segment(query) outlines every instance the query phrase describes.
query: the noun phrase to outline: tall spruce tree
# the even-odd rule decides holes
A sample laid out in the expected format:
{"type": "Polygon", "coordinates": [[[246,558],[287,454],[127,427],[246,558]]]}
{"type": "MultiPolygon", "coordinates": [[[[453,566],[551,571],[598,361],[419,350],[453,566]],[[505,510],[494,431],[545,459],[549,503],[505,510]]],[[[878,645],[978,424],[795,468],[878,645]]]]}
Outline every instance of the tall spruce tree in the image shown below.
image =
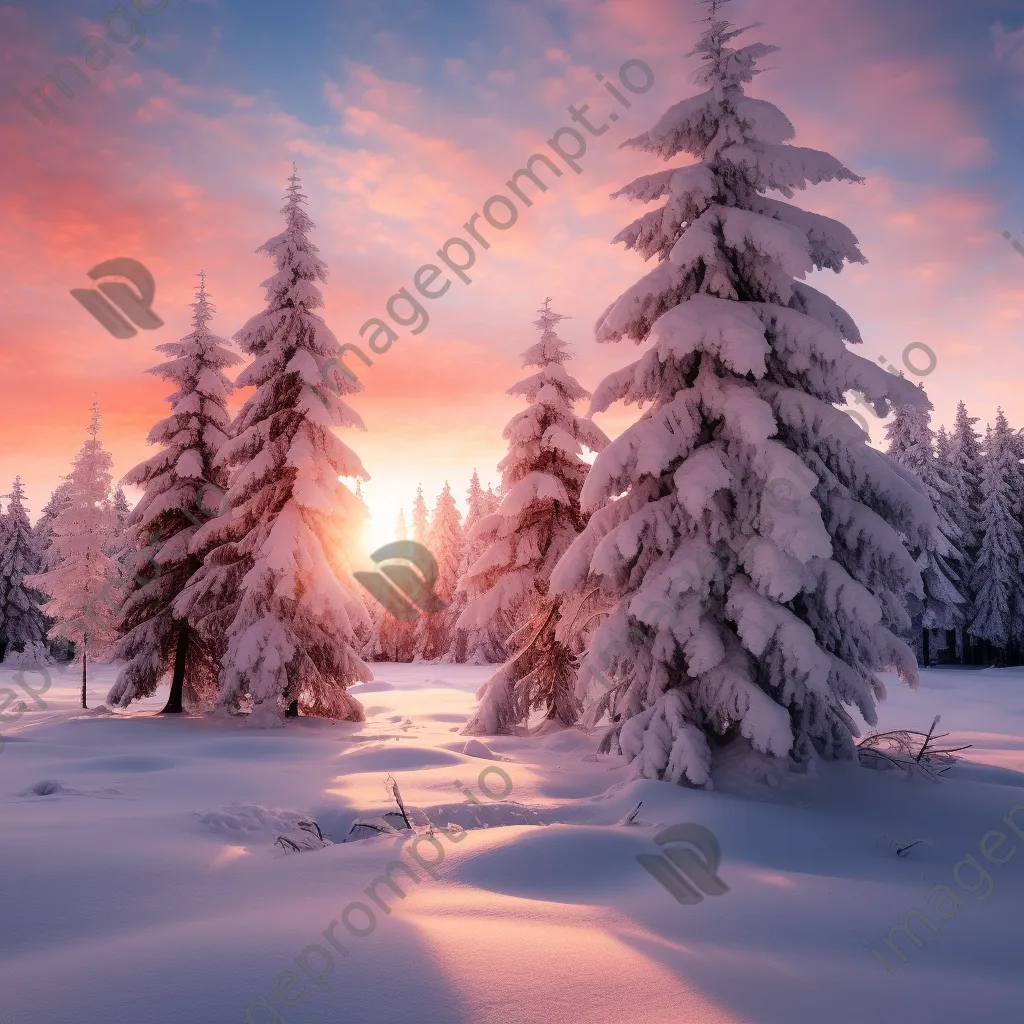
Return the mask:
{"type": "Polygon", "coordinates": [[[13,483],[9,506],[4,518],[3,540],[0,549],[0,661],[12,652],[40,656],[46,637],[47,623],[40,606],[43,600],[42,594],[27,585],[24,579],[39,572],[41,561],[24,503],[24,489],[19,475],[13,483]]]}
{"type": "Polygon", "coordinates": [[[959,609],[960,617],[957,627],[946,629],[945,644],[947,660],[951,662],[963,661],[963,646],[959,642],[960,631],[965,627],[970,611],[970,573],[965,548],[960,501],[959,485],[952,471],[951,462],[952,438],[944,425],[940,425],[935,442],[935,471],[941,483],[941,515],[953,523],[956,541],[947,562],[958,581],[958,590],[964,600],[959,609]]]}
{"type": "Polygon", "coordinates": [[[980,544],[974,566],[972,615],[969,630],[970,634],[990,647],[995,662],[1003,666],[1009,661],[1017,661],[1024,628],[1024,531],[1021,524],[1020,469],[1016,444],[1003,411],[999,408],[995,424],[987,429],[982,453],[981,472],[980,544]]]}
{"type": "Polygon", "coordinates": [[[46,505],[44,506],[33,530],[35,544],[41,560],[41,569],[53,568],[55,554],[52,550],[53,526],[60,513],[69,506],[71,499],[71,484],[69,478],[63,478],[61,483],[54,489],[46,505]]]}
{"type": "Polygon", "coordinates": [[[131,512],[131,508],[128,503],[123,487],[119,484],[115,489],[112,502],[118,530],[123,532],[127,525],[131,512]]]}
{"type": "Polygon", "coordinates": [[[596,326],[599,343],[629,338],[647,345],[639,359],[605,379],[596,392],[591,411],[603,411],[619,399],[649,408],[598,456],[582,490],[583,509],[596,511],[551,578],[555,593],[598,584],[613,607],[593,635],[598,663],[608,664],[612,686],[601,701],[611,720],[601,748],[625,754],[638,776],[708,787],[717,749],[758,761],[767,773],[784,764],[801,767],[815,756],[852,758],[857,727],[844,705],[856,706],[870,724],[885,688],[876,673],[892,666],[914,686],[918,672],[912,650],[896,635],[908,626],[902,595],[923,592],[919,571],[899,536],[922,543],[937,524],[928,502],[838,409],[849,391],[863,393],[879,415],[922,397],[916,387],[848,350],[842,340],[861,341],[851,317],[825,295],[798,280],[812,271],[865,260],[852,233],[840,223],[768,196],[826,181],[862,181],[829,154],[787,144],[794,128],[775,105],[744,95],[757,61],[777,47],[729,45],[741,32],[719,16],[717,1],[695,51],[704,61],[695,78],[707,90],[671,107],[652,129],[626,144],[667,160],[686,152],[693,161],[638,179],[617,194],[663,204],[630,224],[617,238],[658,265],[607,309],[596,326]]]}
{"type": "Polygon", "coordinates": [[[338,342],[316,311],[324,303],[316,282],[326,280],[326,267],[307,236],[313,225],[306,213],[298,175],[293,170],[284,207],[286,229],[257,249],[274,260],[276,272],[263,283],[268,305],[235,335],[238,345],[255,360],[237,378],[235,386],[256,388],[232,424],[232,438],[221,448],[217,465],[236,468],[224,500],[225,512],[202,527],[191,543],[194,550],[208,549],[204,563],[176,602],[174,611],[208,635],[222,630],[224,640],[219,705],[229,710],[252,700],[251,725],[280,725],[283,715],[305,714],[362,721],[363,706],[347,692],[350,685],[373,677],[358,654],[353,615],[367,615],[346,563],[362,527],[360,504],[341,479],[369,479],[359,459],[333,432],[335,427],[365,427],[342,397],[361,390],[361,385],[347,378],[337,360],[338,342]]]}
{"type": "MultiPolygon", "coordinates": [[[[398,618],[382,605],[377,604],[375,614],[379,624],[380,648],[380,660],[391,662],[409,662],[413,660],[415,637],[415,623],[398,618]]],[[[399,509],[394,539],[398,541],[408,540],[408,529],[403,510],[399,509]]]]}
{"type": "MultiPolygon", "coordinates": [[[[961,537],[960,546],[962,591],[969,609],[973,608],[977,597],[975,582],[977,575],[975,570],[980,546],[981,485],[981,454],[980,439],[974,428],[979,418],[969,416],[964,401],[959,401],[953,429],[944,461],[946,474],[952,489],[953,503],[953,516],[961,537]]],[[[964,663],[980,660],[980,644],[974,644],[966,623],[959,629],[961,658],[964,663]]]]}
{"type": "Polygon", "coordinates": [[[328,560],[334,573],[343,584],[343,591],[350,605],[348,611],[356,642],[356,650],[364,661],[379,660],[382,653],[379,630],[380,619],[378,602],[351,575],[349,559],[352,552],[366,550],[367,532],[371,518],[369,509],[362,492],[362,480],[356,479],[354,493],[355,509],[338,510],[336,528],[344,535],[350,537],[350,543],[343,549],[327,548],[328,560]]]}
{"type": "Polygon", "coordinates": [[[203,272],[192,308],[192,331],[179,341],[156,346],[169,359],[147,371],[177,387],[168,399],[172,412],[153,427],[147,441],[163,449],[125,475],[126,483],[144,488],[143,495],[125,523],[125,551],[121,560],[130,578],[129,592],[121,612],[121,635],[113,656],[125,661],[107,698],[110,705],[122,707],[153,694],[162,680],[171,675],[170,689],[163,713],[181,713],[186,706],[203,710],[217,694],[218,666],[214,650],[173,611],[174,601],[203,563],[189,548],[196,533],[217,509],[228,482],[226,470],[216,463],[216,456],[228,437],[227,399],[233,389],[223,370],[241,361],[208,327],[215,311],[205,287],[203,272]]]}
{"type": "Polygon", "coordinates": [[[960,581],[950,563],[961,540],[960,529],[949,513],[950,489],[939,469],[928,407],[922,404],[909,404],[898,409],[884,430],[889,443],[887,454],[911,472],[937,513],[938,527],[922,547],[910,546],[921,572],[924,590],[923,599],[911,598],[908,611],[913,622],[913,640],[919,647],[923,664],[928,667],[932,660],[930,638],[933,630],[953,631],[964,623],[965,614],[964,599],[959,591],[960,581]]]}
{"type": "MultiPolygon", "coordinates": [[[[466,584],[470,570],[487,546],[487,541],[474,535],[475,527],[485,514],[490,514],[497,509],[488,505],[487,496],[480,483],[478,474],[474,468],[467,494],[467,514],[464,524],[464,540],[458,575],[458,582],[453,600],[453,619],[457,623],[469,600],[466,584]]],[[[451,660],[461,663],[484,664],[495,664],[504,660],[504,640],[508,634],[500,615],[494,615],[487,622],[468,629],[457,627],[450,655],[451,660]]]]}
{"type": "Polygon", "coordinates": [[[441,610],[424,614],[416,621],[415,642],[415,660],[452,660],[451,649],[455,634],[455,607],[453,602],[461,557],[463,541],[461,517],[446,480],[431,516],[426,546],[437,564],[437,578],[433,593],[447,606],[441,610]]]}
{"type": "Polygon", "coordinates": [[[503,500],[497,511],[478,522],[474,539],[486,546],[467,573],[464,584],[472,597],[461,617],[462,628],[481,628],[498,618],[516,622],[510,657],[479,690],[481,706],[463,731],[470,733],[513,733],[526,725],[532,710],[545,709],[547,721],[555,726],[574,725],[580,709],[575,694],[576,658],[556,635],[559,602],[548,590],[553,568],[581,531],[585,521],[580,510],[580,491],[589,467],[581,456],[583,447],[600,452],[608,443],[606,436],[591,420],[575,415],[575,403],[591,395],[564,369],[570,351],[555,329],[564,316],[553,311],[547,298],[535,323],[540,338],[522,354],[524,367],[537,369],[506,392],[530,403],[510,420],[503,433],[510,450],[501,463],[503,500]]]}
{"type": "MultiPolygon", "coordinates": [[[[39,558],[39,571],[44,571],[55,567],[56,553],[52,546],[54,524],[58,516],[70,504],[70,481],[64,477],[61,482],[52,492],[33,529],[34,542],[39,558]]],[[[56,621],[43,613],[47,635],[46,644],[50,655],[60,662],[70,661],[74,654],[74,644],[63,637],[56,637],[52,631],[56,621]]]]}
{"type": "Polygon", "coordinates": [[[412,509],[412,518],[413,542],[426,546],[429,540],[429,515],[426,503],[423,496],[422,485],[418,485],[412,509]]]}
{"type": "Polygon", "coordinates": [[[87,440],[76,457],[68,483],[67,503],[54,520],[46,571],[25,577],[25,584],[49,596],[41,610],[55,621],[51,634],[74,643],[82,664],[81,707],[87,707],[87,673],[89,656],[99,660],[107,656],[117,638],[117,621],[124,594],[118,565],[108,553],[116,536],[117,524],[111,498],[111,457],[99,440],[100,411],[95,401],[87,440]]]}

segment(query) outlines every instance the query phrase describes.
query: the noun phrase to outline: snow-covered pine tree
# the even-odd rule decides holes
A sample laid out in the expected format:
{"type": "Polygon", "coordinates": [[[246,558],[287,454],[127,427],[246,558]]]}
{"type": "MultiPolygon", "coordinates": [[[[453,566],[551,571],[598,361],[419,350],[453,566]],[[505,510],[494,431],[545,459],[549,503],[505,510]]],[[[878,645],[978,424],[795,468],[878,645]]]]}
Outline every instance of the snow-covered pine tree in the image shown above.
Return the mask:
{"type": "Polygon", "coordinates": [[[482,498],[483,512],[484,515],[490,515],[497,511],[501,503],[501,494],[494,490],[493,486],[489,485],[482,498]]]}
{"type": "Polygon", "coordinates": [[[125,482],[144,488],[143,496],[127,519],[122,564],[130,579],[120,625],[122,633],[113,655],[125,661],[107,698],[109,704],[122,707],[153,694],[162,680],[171,675],[171,687],[163,713],[181,713],[185,708],[204,709],[216,698],[218,674],[217,654],[172,608],[175,600],[202,565],[202,560],[188,548],[194,536],[220,502],[216,497],[227,487],[227,472],[214,461],[226,439],[230,421],[226,401],[233,388],[223,370],[241,361],[208,326],[215,311],[205,287],[205,274],[200,272],[200,284],[192,304],[192,331],[180,340],[156,346],[169,359],[147,371],[177,387],[168,399],[172,412],[150,430],[148,443],[163,446],[159,452],[127,473],[125,482]]]}
{"type": "MultiPolygon", "coordinates": [[[[453,610],[453,621],[457,623],[469,599],[465,584],[470,570],[487,546],[487,541],[472,535],[476,525],[484,516],[496,510],[497,505],[490,507],[487,496],[480,483],[478,473],[474,468],[467,494],[467,514],[463,525],[464,539],[457,584],[452,604],[453,610]]],[[[495,616],[483,624],[467,629],[457,627],[453,643],[447,659],[460,663],[483,664],[496,664],[504,660],[504,640],[508,632],[499,623],[500,616],[495,616]]]]}
{"type": "Polygon", "coordinates": [[[119,484],[115,489],[113,499],[113,506],[118,530],[123,532],[127,525],[129,517],[131,513],[131,508],[128,503],[123,487],[119,484]]]}
{"type": "Polygon", "coordinates": [[[335,573],[346,560],[361,526],[359,502],[341,479],[369,479],[359,459],[333,432],[333,427],[363,427],[361,419],[341,398],[363,388],[345,376],[335,360],[340,345],[316,311],[324,302],[316,282],[326,280],[326,268],[307,236],[313,225],[303,208],[306,199],[293,169],[285,208],[286,229],[256,250],[273,258],[277,271],[263,283],[268,305],[239,331],[234,340],[255,359],[237,378],[236,387],[256,387],[232,424],[232,438],[220,450],[218,465],[237,468],[224,499],[225,511],[202,528],[191,543],[195,551],[211,547],[200,570],[175,604],[175,611],[206,635],[222,629],[225,640],[219,704],[229,710],[252,698],[251,724],[278,725],[284,712],[362,721],[364,709],[346,688],[373,675],[357,654],[353,615],[366,614],[361,600],[335,573]]]}
{"type": "Polygon", "coordinates": [[[424,661],[451,660],[450,651],[455,634],[456,619],[453,609],[453,600],[457,583],[463,543],[461,517],[447,480],[432,512],[426,546],[437,563],[437,579],[433,592],[447,606],[440,611],[421,615],[415,622],[415,659],[424,661]]]}
{"type": "Polygon", "coordinates": [[[1016,661],[1024,631],[1024,535],[1020,520],[1019,466],[1016,445],[1004,413],[1000,407],[994,425],[987,429],[981,458],[981,501],[979,528],[980,544],[974,567],[973,589],[975,594],[969,633],[990,647],[996,664],[1005,665],[1008,661],[1016,661]]]}
{"type": "Polygon", "coordinates": [[[580,511],[580,492],[589,467],[580,455],[584,446],[596,452],[608,445],[607,437],[591,420],[575,415],[575,403],[591,395],[564,369],[570,350],[554,329],[564,316],[553,311],[547,298],[534,323],[541,337],[522,354],[523,366],[537,371],[509,388],[507,394],[524,398],[530,405],[510,420],[503,433],[510,450],[500,464],[503,499],[498,511],[480,520],[473,539],[485,545],[483,552],[470,568],[464,581],[471,598],[459,622],[463,628],[481,628],[503,619],[514,623],[515,631],[509,641],[510,657],[480,688],[481,706],[465,728],[465,733],[512,733],[527,724],[531,710],[545,708],[547,721],[559,726],[574,725],[580,709],[575,695],[576,659],[556,634],[559,601],[548,592],[551,572],[586,523],[580,511]]]}
{"type": "MultiPolygon", "coordinates": [[[[389,662],[412,662],[415,639],[415,623],[399,619],[377,602],[373,602],[375,606],[374,615],[379,624],[380,648],[380,659],[389,662]]],[[[399,509],[394,540],[399,541],[408,539],[408,529],[403,511],[399,509]]]]}
{"type": "Polygon", "coordinates": [[[922,397],[917,388],[844,347],[861,340],[850,316],[822,293],[798,281],[814,268],[840,271],[845,261],[864,262],[854,235],[840,223],[769,197],[822,181],[862,181],[829,154],[786,144],[794,128],[773,104],[744,95],[758,59],[777,48],[756,43],[737,49],[728,44],[741,33],[719,16],[717,1],[695,51],[704,61],[695,78],[707,90],[670,108],[652,129],[624,144],[667,160],[685,152],[696,160],[639,179],[617,193],[664,204],[633,222],[616,238],[658,264],[604,312],[595,328],[598,342],[647,341],[645,353],[599,385],[590,409],[601,412],[617,401],[650,404],[639,420],[599,454],[582,490],[583,509],[596,511],[551,578],[556,594],[599,582],[613,609],[595,632],[591,653],[608,666],[613,685],[597,709],[611,715],[601,748],[624,753],[638,776],[709,787],[718,746],[771,770],[784,759],[797,766],[818,755],[852,757],[857,726],[843,705],[856,705],[870,724],[885,689],[876,672],[891,666],[916,686],[914,654],[897,635],[910,624],[900,602],[908,591],[921,594],[920,574],[899,536],[923,540],[937,523],[927,500],[838,408],[849,391],[865,394],[879,416],[922,397]]]}
{"type": "MultiPolygon", "coordinates": [[[[127,534],[127,523],[132,511],[120,482],[115,488],[112,497],[111,504],[115,522],[115,532],[107,553],[121,565],[129,555],[130,544],[127,534]]],[[[130,587],[130,583],[126,583],[126,587],[130,587]]]]}
{"type": "Polygon", "coordinates": [[[41,570],[49,569],[54,567],[55,552],[52,551],[53,526],[60,513],[71,504],[71,486],[70,479],[64,478],[51,494],[47,503],[43,508],[38,521],[33,529],[36,547],[41,561],[40,566],[41,570]]]}
{"type": "Polygon", "coordinates": [[[55,622],[50,633],[74,643],[82,664],[82,706],[87,708],[87,671],[89,655],[98,660],[106,657],[117,638],[117,621],[123,596],[119,567],[109,553],[117,528],[110,492],[112,459],[99,440],[100,415],[98,406],[94,401],[88,439],[74,460],[66,503],[53,522],[48,563],[54,567],[25,578],[26,585],[48,596],[49,600],[41,608],[55,622]]]}
{"type": "MultiPolygon", "coordinates": [[[[51,570],[55,565],[56,553],[52,547],[53,527],[57,517],[70,503],[70,481],[63,477],[61,482],[53,491],[33,529],[34,542],[39,558],[39,571],[51,570]]],[[[47,634],[46,645],[50,656],[59,662],[68,662],[74,657],[74,644],[65,638],[54,636],[52,632],[55,621],[44,614],[47,634]]]]}
{"type": "MultiPolygon", "coordinates": [[[[976,562],[980,545],[981,475],[981,452],[980,439],[974,428],[979,418],[969,416],[964,401],[959,401],[945,461],[946,473],[953,493],[953,517],[961,536],[960,544],[962,592],[966,600],[968,609],[973,608],[977,597],[974,587],[976,562]]],[[[959,631],[961,659],[964,664],[979,660],[981,653],[964,624],[959,631]]]]}
{"type": "Polygon", "coordinates": [[[952,438],[944,425],[940,425],[935,437],[935,470],[940,482],[941,505],[940,516],[953,524],[956,543],[946,561],[958,581],[958,591],[964,599],[959,609],[960,615],[959,628],[947,629],[945,635],[945,653],[948,662],[963,661],[963,652],[958,650],[958,632],[966,623],[970,608],[969,592],[970,586],[960,516],[958,487],[951,472],[951,452],[952,438]]]}
{"type": "Polygon", "coordinates": [[[948,514],[949,488],[939,471],[934,446],[934,435],[930,425],[930,404],[911,404],[898,408],[884,431],[889,444],[887,455],[911,472],[937,513],[938,527],[923,547],[908,545],[921,571],[924,591],[924,598],[909,597],[907,610],[913,622],[911,638],[920,652],[921,660],[926,667],[933,663],[930,641],[932,630],[954,630],[964,623],[965,603],[959,589],[961,581],[949,563],[960,540],[959,528],[948,514]]]}
{"type": "Polygon", "coordinates": [[[368,624],[364,630],[355,630],[359,656],[366,662],[387,660],[384,655],[384,647],[382,634],[386,613],[379,603],[371,599],[364,601],[366,620],[368,624]]]}
{"type": "MultiPolygon", "coordinates": [[[[356,650],[364,661],[380,660],[382,653],[380,634],[380,606],[353,577],[349,571],[349,549],[341,552],[328,550],[328,559],[335,574],[352,601],[358,602],[359,606],[350,610],[349,615],[356,641],[356,650]]],[[[350,510],[347,514],[351,529],[351,539],[350,550],[365,550],[367,542],[367,531],[372,517],[362,492],[361,480],[356,479],[354,493],[356,504],[355,515],[350,510]]],[[[347,532],[343,514],[337,525],[343,533],[347,532]]]]}
{"type": "Polygon", "coordinates": [[[36,543],[24,505],[24,489],[19,475],[13,483],[9,506],[4,518],[3,541],[0,551],[0,661],[13,652],[23,653],[41,649],[45,642],[47,623],[40,606],[43,596],[25,584],[25,577],[38,573],[41,565],[36,543]]]}
{"type": "Polygon", "coordinates": [[[412,509],[412,517],[413,541],[424,546],[428,545],[429,535],[429,519],[427,506],[423,496],[422,485],[418,485],[412,509]]]}

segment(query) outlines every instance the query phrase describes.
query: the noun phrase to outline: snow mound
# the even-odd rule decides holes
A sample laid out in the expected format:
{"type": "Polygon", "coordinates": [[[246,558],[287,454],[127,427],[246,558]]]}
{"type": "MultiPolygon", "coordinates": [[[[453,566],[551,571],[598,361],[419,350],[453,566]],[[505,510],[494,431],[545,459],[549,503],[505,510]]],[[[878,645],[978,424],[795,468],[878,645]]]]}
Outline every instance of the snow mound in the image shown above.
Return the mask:
{"type": "Polygon", "coordinates": [[[218,833],[253,832],[271,831],[285,833],[291,833],[297,831],[300,822],[311,820],[308,812],[294,811],[278,808],[267,808],[260,805],[235,802],[225,809],[194,812],[201,824],[218,833]]]}
{"type": "Polygon", "coordinates": [[[462,753],[467,756],[498,761],[509,761],[513,759],[496,754],[484,743],[476,739],[470,739],[464,745],[462,749],[462,753]]]}
{"type": "Polygon", "coordinates": [[[54,780],[43,780],[34,784],[23,791],[18,795],[27,796],[46,796],[72,792],[54,780]]]}
{"type": "Polygon", "coordinates": [[[459,758],[451,752],[423,745],[406,744],[400,747],[393,744],[375,742],[359,749],[343,752],[339,758],[339,764],[345,775],[363,772],[370,773],[380,771],[411,771],[460,764],[459,758]]]}

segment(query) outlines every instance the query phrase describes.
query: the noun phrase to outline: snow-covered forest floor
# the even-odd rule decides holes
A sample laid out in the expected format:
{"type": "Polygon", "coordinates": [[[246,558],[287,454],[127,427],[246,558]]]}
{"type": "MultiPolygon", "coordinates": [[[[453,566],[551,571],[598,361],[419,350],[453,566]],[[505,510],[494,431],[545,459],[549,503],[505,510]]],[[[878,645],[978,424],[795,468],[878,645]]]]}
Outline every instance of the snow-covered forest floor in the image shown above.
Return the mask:
{"type": "MultiPolygon", "coordinates": [[[[0,918],[0,1019],[6,1024],[226,1024],[275,1022],[462,1022],[466,1024],[673,1021],[706,1024],[863,1024],[868,1021],[950,1024],[1018,1019],[1024,1004],[1021,909],[1024,905],[1024,842],[1000,821],[1024,795],[1024,670],[930,670],[916,695],[892,678],[880,726],[926,730],[937,712],[951,739],[975,745],[940,784],[834,763],[770,789],[736,779],[708,793],[652,781],[620,783],[628,771],[616,756],[593,756],[597,739],[572,730],[534,739],[488,739],[497,761],[466,755],[458,731],[475,708],[474,693],[488,669],[464,666],[377,664],[375,682],[353,688],[368,711],[365,725],[298,719],[279,730],[253,731],[232,720],[149,717],[164,694],[127,713],[81,712],[73,669],[6,733],[0,764],[2,906],[0,918]],[[444,836],[437,880],[393,874],[408,896],[401,900],[384,884],[372,891],[392,910],[387,915],[363,892],[404,847],[409,864],[411,840],[385,837],[339,845],[354,817],[393,809],[384,787],[390,772],[408,804],[472,830],[455,845],[444,836]],[[654,832],[681,821],[702,824],[719,838],[726,893],[689,906],[678,904],[634,858],[655,851],[654,832]],[[917,921],[922,946],[897,933],[908,960],[889,974],[861,943],[864,938],[896,964],[884,937],[913,907],[931,913],[924,894],[938,883],[953,886],[963,904],[933,932],[917,921]],[[287,855],[273,840],[295,820],[279,819],[270,810],[311,814],[338,846],[287,855]],[[348,952],[344,957],[323,935],[354,901],[376,909],[376,929],[358,938],[339,924],[331,934],[348,952]],[[478,788],[479,773],[490,766],[506,771],[513,788],[506,800],[489,800],[478,788]],[[996,828],[1010,835],[995,855],[1018,852],[999,866],[980,856],[983,837],[996,828]],[[968,854],[990,873],[992,892],[969,863],[953,869],[968,854]],[[639,824],[615,826],[642,799],[639,824]],[[43,780],[64,788],[46,796],[30,793],[43,780]],[[923,841],[899,858],[887,845],[923,841]]],[[[100,703],[115,675],[112,667],[96,667],[90,703],[100,703]]],[[[493,770],[483,784],[499,797],[506,786],[493,770]]],[[[347,920],[365,931],[368,917],[356,907],[347,920]]],[[[438,856],[429,842],[419,842],[421,864],[438,856]]],[[[0,686],[10,685],[13,672],[0,667],[0,686]]]]}

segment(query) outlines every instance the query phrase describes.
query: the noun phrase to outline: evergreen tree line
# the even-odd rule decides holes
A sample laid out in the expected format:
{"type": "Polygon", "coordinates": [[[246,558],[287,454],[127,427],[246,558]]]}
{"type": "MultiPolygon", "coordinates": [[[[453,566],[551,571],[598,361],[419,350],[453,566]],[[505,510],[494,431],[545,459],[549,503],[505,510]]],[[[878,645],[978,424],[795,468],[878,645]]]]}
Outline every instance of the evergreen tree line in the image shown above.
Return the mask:
{"type": "Polygon", "coordinates": [[[980,418],[970,416],[963,401],[959,402],[951,431],[944,426],[933,432],[927,407],[917,405],[899,409],[885,429],[890,457],[912,472],[938,513],[938,527],[925,543],[911,548],[921,570],[924,594],[907,602],[911,625],[906,634],[914,643],[922,665],[937,663],[1019,665],[1024,654],[1024,432],[1011,428],[1001,407],[982,437],[974,427],[980,418]]]}
{"type": "Polygon", "coordinates": [[[412,526],[411,535],[403,509],[399,511],[395,534],[395,540],[412,540],[427,548],[436,561],[438,572],[434,592],[446,605],[444,610],[408,621],[398,618],[376,601],[368,598],[374,629],[362,653],[370,660],[396,662],[436,661],[446,663],[492,664],[503,660],[507,628],[495,621],[474,629],[458,628],[457,622],[466,603],[466,593],[463,587],[469,569],[480,555],[481,543],[472,536],[477,523],[497,510],[501,498],[490,488],[484,489],[475,470],[466,493],[467,511],[465,518],[460,514],[447,481],[430,512],[419,485],[412,507],[412,526]]]}

